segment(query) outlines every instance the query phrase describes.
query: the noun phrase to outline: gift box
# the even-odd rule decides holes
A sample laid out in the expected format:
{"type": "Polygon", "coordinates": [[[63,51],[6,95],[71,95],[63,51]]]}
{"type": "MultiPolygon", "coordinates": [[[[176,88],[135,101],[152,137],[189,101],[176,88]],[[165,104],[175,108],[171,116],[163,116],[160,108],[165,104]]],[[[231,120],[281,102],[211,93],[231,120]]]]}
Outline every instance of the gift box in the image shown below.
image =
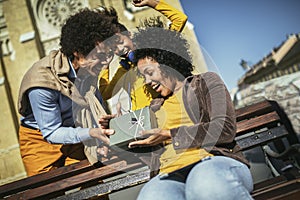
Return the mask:
{"type": "Polygon", "coordinates": [[[149,130],[155,128],[157,128],[157,123],[155,115],[153,111],[148,107],[144,107],[144,108],[124,114],[124,115],[111,119],[109,125],[110,129],[114,129],[115,130],[115,134],[110,136],[110,146],[116,149],[120,148],[122,150],[128,150],[128,144],[132,141],[137,140],[144,139],[148,136],[142,135],[140,135],[140,131],[145,130],[149,130]]]}

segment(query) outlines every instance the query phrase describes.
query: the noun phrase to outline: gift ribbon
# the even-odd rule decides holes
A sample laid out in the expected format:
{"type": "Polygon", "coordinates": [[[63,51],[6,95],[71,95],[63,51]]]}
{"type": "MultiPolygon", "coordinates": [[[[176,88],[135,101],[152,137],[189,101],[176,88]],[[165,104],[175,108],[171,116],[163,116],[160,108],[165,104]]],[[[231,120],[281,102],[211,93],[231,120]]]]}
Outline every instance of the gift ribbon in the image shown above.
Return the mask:
{"type": "Polygon", "coordinates": [[[145,130],[143,126],[144,126],[144,122],[143,121],[145,117],[143,115],[142,117],[143,107],[140,112],[139,116],[138,118],[135,112],[132,112],[134,116],[137,120],[138,121],[131,121],[132,125],[133,126],[129,127],[129,130],[133,128],[136,124],[135,134],[134,135],[134,139],[137,140],[138,129],[139,125],[143,130],[145,130]]]}

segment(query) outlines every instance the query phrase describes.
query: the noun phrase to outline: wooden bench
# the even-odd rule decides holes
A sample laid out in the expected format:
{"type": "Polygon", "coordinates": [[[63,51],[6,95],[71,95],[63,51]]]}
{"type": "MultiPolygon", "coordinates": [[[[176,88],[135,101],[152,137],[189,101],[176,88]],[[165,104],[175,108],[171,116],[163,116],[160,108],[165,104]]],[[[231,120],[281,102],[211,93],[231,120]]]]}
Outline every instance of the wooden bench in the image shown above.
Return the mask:
{"type": "MultiPolygon", "coordinates": [[[[0,186],[0,198],[7,199],[76,199],[101,198],[105,199],[105,195],[146,182],[150,179],[148,167],[136,156],[124,152],[124,154],[116,156],[112,159],[105,161],[97,166],[92,166],[86,161],[84,161],[54,170],[0,186]]],[[[293,151],[287,151],[288,148],[299,143],[295,133],[287,117],[276,102],[267,100],[251,105],[236,110],[237,122],[237,133],[236,140],[243,150],[248,150],[260,146],[262,148],[271,143],[276,147],[276,150],[282,160],[289,160],[290,157],[297,155],[297,149],[293,151]],[[283,142],[283,138],[288,141],[288,146],[283,142]]],[[[289,173],[287,177],[283,172],[278,176],[268,180],[255,184],[252,196],[256,199],[263,199],[276,197],[272,194],[274,194],[281,199],[287,199],[296,195],[300,195],[300,180],[299,171],[294,171],[294,173],[289,173]]]]}
{"type": "Polygon", "coordinates": [[[281,175],[254,185],[254,190],[252,193],[252,197],[256,200],[276,199],[279,200],[294,200],[299,199],[300,195],[300,178],[299,176],[292,179],[287,179],[285,176],[281,175]]]}
{"type": "MultiPolygon", "coordinates": [[[[101,164],[97,163],[96,165],[90,165],[88,161],[86,160],[70,165],[66,166],[47,172],[43,173],[20,180],[0,186],[0,198],[7,199],[48,199],[60,196],[65,195],[67,191],[74,190],[81,188],[88,188],[103,182],[102,180],[106,178],[115,176],[132,170],[139,169],[145,166],[145,164],[139,160],[133,158],[126,160],[119,159],[118,157],[115,157],[110,160],[105,161],[101,164]]],[[[107,191],[102,194],[108,193],[107,191]]]]}

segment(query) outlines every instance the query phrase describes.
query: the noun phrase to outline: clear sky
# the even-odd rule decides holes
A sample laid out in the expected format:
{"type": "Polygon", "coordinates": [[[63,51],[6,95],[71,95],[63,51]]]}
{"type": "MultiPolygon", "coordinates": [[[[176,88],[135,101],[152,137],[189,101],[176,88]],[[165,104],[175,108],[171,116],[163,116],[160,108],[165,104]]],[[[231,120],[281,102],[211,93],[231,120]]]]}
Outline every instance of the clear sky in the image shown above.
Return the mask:
{"type": "Polygon", "coordinates": [[[296,33],[300,33],[300,0],[208,0],[180,0],[185,13],[189,16],[189,21],[193,24],[199,43],[205,50],[215,64],[216,68],[230,90],[237,86],[237,81],[245,72],[239,64],[242,58],[251,64],[255,64],[266,55],[270,53],[273,48],[278,46],[286,39],[288,34],[296,33]]]}

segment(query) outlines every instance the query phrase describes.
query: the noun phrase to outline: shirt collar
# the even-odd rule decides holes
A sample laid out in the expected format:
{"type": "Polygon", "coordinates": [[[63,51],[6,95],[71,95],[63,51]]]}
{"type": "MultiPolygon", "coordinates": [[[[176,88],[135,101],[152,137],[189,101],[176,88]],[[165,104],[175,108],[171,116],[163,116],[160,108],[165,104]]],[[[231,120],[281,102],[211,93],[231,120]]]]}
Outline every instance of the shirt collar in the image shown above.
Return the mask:
{"type": "Polygon", "coordinates": [[[70,66],[70,70],[69,75],[68,73],[69,78],[77,78],[77,75],[72,63],[70,59],[68,57],[68,61],[70,66]]]}

